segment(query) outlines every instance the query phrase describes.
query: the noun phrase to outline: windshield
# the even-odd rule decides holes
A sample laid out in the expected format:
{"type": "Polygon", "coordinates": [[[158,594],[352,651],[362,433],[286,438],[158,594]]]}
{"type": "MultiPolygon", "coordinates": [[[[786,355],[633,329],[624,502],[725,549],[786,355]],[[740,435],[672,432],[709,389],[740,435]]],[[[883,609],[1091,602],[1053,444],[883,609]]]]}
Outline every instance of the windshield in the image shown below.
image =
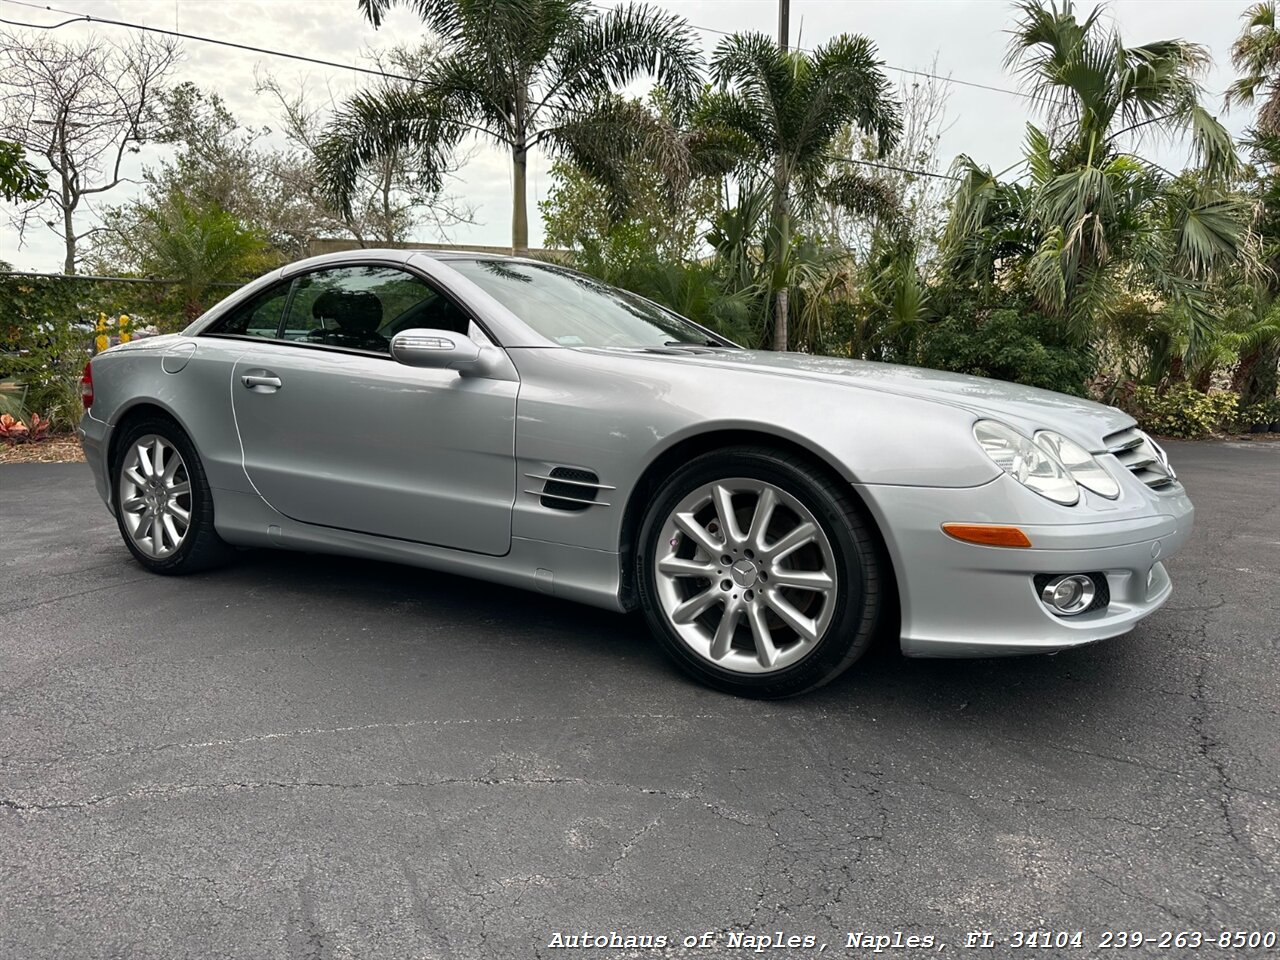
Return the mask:
{"type": "Polygon", "coordinates": [[[685,344],[724,346],[730,345],[696,325],[644,299],[590,277],[554,265],[498,260],[452,260],[449,265],[480,287],[539,334],[560,345],[571,347],[658,347],[685,344]]]}

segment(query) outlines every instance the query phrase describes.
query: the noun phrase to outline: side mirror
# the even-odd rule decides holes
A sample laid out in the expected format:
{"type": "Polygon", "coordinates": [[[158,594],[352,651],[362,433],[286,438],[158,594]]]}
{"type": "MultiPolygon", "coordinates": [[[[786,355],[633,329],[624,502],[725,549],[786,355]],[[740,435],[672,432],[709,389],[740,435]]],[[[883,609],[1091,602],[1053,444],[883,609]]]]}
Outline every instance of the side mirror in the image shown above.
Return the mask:
{"type": "Polygon", "coordinates": [[[415,367],[456,369],[463,373],[467,365],[473,365],[480,358],[481,348],[466,335],[450,331],[435,329],[408,329],[394,335],[390,345],[391,356],[400,363],[415,367]]]}

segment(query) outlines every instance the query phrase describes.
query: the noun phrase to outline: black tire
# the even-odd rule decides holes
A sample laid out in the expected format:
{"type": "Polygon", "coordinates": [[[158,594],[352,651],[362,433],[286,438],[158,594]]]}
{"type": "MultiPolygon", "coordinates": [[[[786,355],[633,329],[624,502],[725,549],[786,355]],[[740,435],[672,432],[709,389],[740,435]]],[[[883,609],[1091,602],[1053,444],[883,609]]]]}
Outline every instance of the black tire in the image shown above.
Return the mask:
{"type": "Polygon", "coordinates": [[[139,564],[151,572],[164,575],[184,575],[210,569],[228,562],[234,553],[234,548],[221,539],[214,527],[214,506],[210,487],[200,458],[192,442],[174,420],[152,414],[127,423],[117,445],[111,468],[113,506],[122,539],[139,564]],[[190,486],[190,523],[181,544],[170,555],[160,558],[148,555],[136,545],[126,529],[121,500],[121,470],[125,458],[139,440],[149,434],[160,437],[181,454],[190,486]]]}
{"type": "Polygon", "coordinates": [[[714,451],[697,457],[679,469],[657,492],[642,524],[635,570],[642,610],[653,634],[680,667],[706,685],[736,695],[762,699],[784,698],[812,690],[836,678],[864,654],[875,637],[881,605],[881,580],[875,539],[867,517],[847,484],[831,477],[800,456],[764,447],[738,447],[714,451]],[[749,674],[723,668],[691,649],[672,625],[662,607],[657,588],[655,562],[664,523],[681,500],[704,484],[735,477],[764,481],[795,497],[815,518],[829,541],[838,575],[833,612],[827,628],[802,660],[772,672],[749,674]]]}

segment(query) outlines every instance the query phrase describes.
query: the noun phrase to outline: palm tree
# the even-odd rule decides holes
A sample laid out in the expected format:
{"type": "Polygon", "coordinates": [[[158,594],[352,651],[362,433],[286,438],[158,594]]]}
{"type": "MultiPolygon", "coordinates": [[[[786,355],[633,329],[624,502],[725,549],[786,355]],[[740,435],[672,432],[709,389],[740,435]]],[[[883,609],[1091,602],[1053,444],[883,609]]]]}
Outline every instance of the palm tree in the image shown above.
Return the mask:
{"type": "Polygon", "coordinates": [[[953,273],[981,283],[1009,279],[1026,285],[1044,311],[1063,318],[1083,343],[1126,291],[1138,286],[1152,291],[1187,319],[1191,348],[1205,342],[1214,327],[1205,284],[1216,271],[1247,256],[1247,208],[1229,189],[1239,163],[1229,133],[1201,104],[1199,79],[1209,60],[1204,47],[1175,39],[1126,48],[1116,30],[1102,23],[1100,6],[1080,22],[1070,3],[1021,2],[1007,58],[1034,103],[1048,116],[1047,131],[1029,123],[1024,158],[1026,182],[1010,183],[962,155],[955,166],[960,180],[943,244],[953,273]],[[1190,135],[1196,163],[1179,177],[1132,153],[1133,144],[1149,133],[1190,135]]]}
{"type": "Polygon", "coordinates": [[[1250,7],[1241,15],[1246,24],[1231,49],[1232,63],[1243,74],[1227,88],[1226,105],[1251,105],[1260,95],[1263,100],[1257,119],[1258,132],[1274,135],[1280,134],[1280,30],[1278,26],[1275,0],[1266,0],[1250,7]]]}
{"type": "Polygon", "coordinates": [[[1261,259],[1270,268],[1256,277],[1248,301],[1252,315],[1244,331],[1234,337],[1240,357],[1232,377],[1232,387],[1242,394],[1242,403],[1250,404],[1275,398],[1277,379],[1277,361],[1280,357],[1280,256],[1280,29],[1277,25],[1276,3],[1271,0],[1254,4],[1241,15],[1246,24],[1232,47],[1232,62],[1242,75],[1227,88],[1226,106],[1261,103],[1245,144],[1250,148],[1252,165],[1245,173],[1249,191],[1255,202],[1256,217],[1253,227],[1261,245],[1261,259]]]}
{"type": "Polygon", "coordinates": [[[774,350],[787,350],[789,294],[802,267],[794,225],[795,214],[812,211],[820,198],[860,210],[877,209],[884,196],[871,179],[851,171],[831,177],[830,168],[833,141],[850,125],[874,138],[881,154],[893,147],[900,130],[899,112],[871,42],[862,36],[842,35],[811,52],[783,49],[766,34],[735,34],[719,43],[712,60],[712,77],[718,89],[701,104],[697,116],[703,126],[733,138],[737,145],[743,179],[768,183],[771,219],[765,246],[774,301],[774,350]]]}
{"type": "Polygon", "coordinates": [[[268,243],[260,234],[244,226],[230,214],[215,205],[197,206],[180,195],[162,205],[144,210],[139,228],[132,239],[140,268],[147,273],[177,278],[184,318],[190,323],[207,307],[210,291],[217,286],[245,280],[271,265],[272,257],[268,243]]]}
{"type": "Polygon", "coordinates": [[[588,0],[358,0],[361,11],[376,28],[397,1],[409,6],[442,44],[442,54],[422,82],[411,89],[386,89],[352,98],[339,113],[319,153],[320,167],[338,209],[348,210],[358,170],[394,151],[417,150],[428,181],[439,176],[450,149],[467,130],[477,132],[510,151],[513,171],[512,249],[525,252],[528,246],[526,175],[528,152],[540,146],[562,153],[585,141],[604,143],[622,132],[616,125],[616,111],[602,110],[619,88],[644,74],[653,75],[677,104],[688,104],[699,81],[700,59],[687,24],[677,17],[630,3],[599,13],[588,0]]]}

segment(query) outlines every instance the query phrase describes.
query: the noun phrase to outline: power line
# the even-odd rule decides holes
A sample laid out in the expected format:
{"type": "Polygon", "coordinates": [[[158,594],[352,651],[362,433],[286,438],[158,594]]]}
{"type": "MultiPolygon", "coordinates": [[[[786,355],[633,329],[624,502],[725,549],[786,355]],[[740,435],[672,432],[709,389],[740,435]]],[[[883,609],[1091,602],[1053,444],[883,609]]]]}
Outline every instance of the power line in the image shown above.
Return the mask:
{"type": "MultiPolygon", "coordinates": [[[[1035,99],[1033,95],[1014,89],[955,78],[917,69],[907,68],[885,63],[885,67],[899,73],[938,80],[944,82],[997,92],[1030,100],[1035,99]]],[[[730,31],[689,23],[692,29],[721,36],[730,37],[742,31],[730,31]]],[[[814,49],[792,45],[792,49],[812,54],[814,49]]],[[[596,3],[598,9],[608,10],[610,7],[601,7],[596,3]]]]}
{"type": "Polygon", "coordinates": [[[140,24],[82,14],[48,5],[42,5],[21,0],[0,0],[2,2],[71,16],[73,19],[54,24],[36,24],[13,21],[0,18],[0,22],[8,25],[43,30],[53,30],[75,23],[99,23],[232,48],[244,51],[289,59],[407,82],[420,82],[421,78],[402,75],[349,63],[331,61],[283,51],[140,24]]]}
{"type": "MultiPolygon", "coordinates": [[[[183,284],[182,280],[171,279],[132,277],[120,277],[78,274],[65,274],[23,271],[1,271],[0,278],[10,277],[39,278],[59,280],[72,280],[88,282],[111,282],[141,284],[170,285],[176,285],[183,284]]],[[[207,285],[211,287],[239,287],[243,285],[232,282],[215,282],[207,285]]]]}
{"type": "MultiPolygon", "coordinates": [[[[0,19],[4,23],[38,29],[55,29],[71,22],[94,22],[140,30],[257,53],[285,58],[408,82],[418,82],[420,78],[410,77],[348,63],[325,60],[318,58],[182,32],[79,13],[45,4],[32,3],[27,0],[0,0],[7,3],[72,16],[75,20],[52,25],[20,23],[0,19]]],[[[903,74],[938,80],[943,82],[996,92],[1027,99],[1035,99],[1031,94],[1016,90],[885,63],[887,68],[903,74]]],[[[723,36],[734,36],[733,32],[690,23],[692,29],[723,36]]],[[[796,46],[796,50],[812,54],[812,49],[796,46]]],[[[606,11],[609,7],[597,7],[606,11]]]]}
{"type": "Polygon", "coordinates": [[[904,167],[892,164],[849,157],[837,156],[832,155],[827,159],[836,162],[866,166],[874,168],[933,178],[954,181],[959,181],[963,178],[948,174],[939,173],[922,169],[904,167]]]}
{"type": "MultiPolygon", "coordinates": [[[[328,67],[373,75],[381,78],[414,83],[423,83],[422,78],[402,75],[342,62],[325,60],[274,49],[255,46],[141,24],[81,14],[49,5],[43,5],[21,0],[0,0],[2,2],[67,15],[73,18],[56,24],[45,25],[20,22],[0,18],[0,23],[34,29],[53,30],[76,23],[99,23],[170,36],[177,38],[212,44],[265,55],[291,59],[328,67]]],[[[929,171],[846,157],[831,157],[833,161],[940,179],[957,180],[952,176],[929,171]]],[[[943,80],[950,79],[933,74],[894,67],[892,69],[943,80]]],[[[695,29],[701,29],[731,36],[728,32],[690,24],[695,29]]],[[[991,88],[1003,92],[1017,92],[991,88]]]]}

